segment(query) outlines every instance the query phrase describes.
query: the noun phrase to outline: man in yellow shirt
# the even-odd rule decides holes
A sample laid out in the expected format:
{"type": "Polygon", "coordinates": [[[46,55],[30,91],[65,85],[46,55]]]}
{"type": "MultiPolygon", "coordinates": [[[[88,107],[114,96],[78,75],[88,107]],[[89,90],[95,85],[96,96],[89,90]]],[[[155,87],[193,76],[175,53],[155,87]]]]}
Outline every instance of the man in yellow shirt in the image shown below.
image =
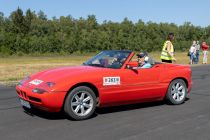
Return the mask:
{"type": "Polygon", "coordinates": [[[174,33],[169,33],[167,40],[167,42],[166,40],[163,46],[161,54],[161,58],[162,62],[171,63],[174,61],[176,61],[176,58],[174,56],[174,48],[172,42],[174,39],[174,33]]]}

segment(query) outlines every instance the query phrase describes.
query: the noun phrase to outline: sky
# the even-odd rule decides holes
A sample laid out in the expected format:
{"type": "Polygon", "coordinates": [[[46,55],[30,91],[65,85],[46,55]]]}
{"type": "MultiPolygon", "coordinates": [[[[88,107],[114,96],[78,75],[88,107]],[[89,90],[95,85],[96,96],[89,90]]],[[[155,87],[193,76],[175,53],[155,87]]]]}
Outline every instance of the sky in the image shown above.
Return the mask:
{"type": "Polygon", "coordinates": [[[0,12],[3,12],[5,16],[9,16],[11,12],[15,10],[19,7],[24,11],[30,8],[33,11],[39,12],[41,10],[46,14],[49,19],[54,16],[58,17],[71,15],[73,18],[77,18],[81,17],[85,18],[89,15],[95,15],[98,22],[101,23],[105,20],[110,20],[114,22],[120,22],[126,17],[135,23],[140,19],[146,22],[150,21],[158,23],[163,22],[174,23],[181,26],[185,22],[191,22],[193,25],[198,26],[205,27],[210,25],[210,0],[32,0],[0,0],[0,12]]]}

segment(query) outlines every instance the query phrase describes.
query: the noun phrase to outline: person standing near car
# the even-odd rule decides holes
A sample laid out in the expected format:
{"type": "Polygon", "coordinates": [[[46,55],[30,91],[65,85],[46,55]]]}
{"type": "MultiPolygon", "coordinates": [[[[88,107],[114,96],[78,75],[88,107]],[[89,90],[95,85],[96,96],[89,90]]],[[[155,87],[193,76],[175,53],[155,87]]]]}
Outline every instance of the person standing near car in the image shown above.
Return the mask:
{"type": "Polygon", "coordinates": [[[200,50],[200,46],[199,41],[196,41],[196,57],[195,64],[198,64],[199,62],[200,50]]]}
{"type": "Polygon", "coordinates": [[[207,42],[203,42],[201,48],[202,46],[203,54],[203,64],[207,64],[207,60],[208,50],[209,46],[205,43],[207,42]]]}
{"type": "Polygon", "coordinates": [[[189,50],[190,54],[190,63],[191,65],[194,64],[197,58],[196,57],[196,44],[197,46],[196,41],[193,41],[193,43],[189,50]]]}
{"type": "Polygon", "coordinates": [[[174,63],[172,62],[177,60],[176,59],[174,56],[174,47],[172,43],[172,42],[174,39],[174,33],[169,33],[167,38],[167,42],[166,40],[165,42],[162,49],[161,55],[160,59],[161,57],[162,62],[170,63],[174,63]]]}

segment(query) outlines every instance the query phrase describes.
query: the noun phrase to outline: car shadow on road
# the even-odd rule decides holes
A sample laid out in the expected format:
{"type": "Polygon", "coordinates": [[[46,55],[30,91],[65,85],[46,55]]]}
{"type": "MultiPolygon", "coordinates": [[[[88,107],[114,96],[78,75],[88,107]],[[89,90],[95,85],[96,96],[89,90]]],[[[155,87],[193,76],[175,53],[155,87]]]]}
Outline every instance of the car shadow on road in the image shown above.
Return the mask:
{"type": "Polygon", "coordinates": [[[153,102],[141,103],[135,104],[125,105],[117,106],[107,107],[101,108],[97,108],[96,113],[99,115],[111,113],[120,112],[126,111],[139,109],[152,107],[156,106],[167,105],[166,102],[162,101],[156,101],[158,102],[153,102]]]}
{"type": "Polygon", "coordinates": [[[24,108],[22,109],[24,109],[24,113],[33,117],[38,117],[49,120],[60,120],[67,119],[67,115],[66,114],[62,112],[54,113],[47,112],[37,109],[33,109],[35,108],[28,110],[30,109],[24,108]]]}
{"type": "MultiPolygon", "coordinates": [[[[160,101],[158,102],[154,102],[142,103],[127,105],[115,106],[109,107],[97,108],[95,113],[94,114],[91,118],[94,118],[100,115],[111,113],[121,112],[125,111],[129,111],[139,109],[152,107],[156,106],[167,105],[166,102],[160,101]]],[[[67,116],[64,112],[55,113],[51,113],[47,112],[37,109],[27,110],[29,109],[24,108],[24,112],[28,115],[32,116],[33,117],[38,117],[49,120],[66,120],[64,119],[73,120],[67,116]]]]}

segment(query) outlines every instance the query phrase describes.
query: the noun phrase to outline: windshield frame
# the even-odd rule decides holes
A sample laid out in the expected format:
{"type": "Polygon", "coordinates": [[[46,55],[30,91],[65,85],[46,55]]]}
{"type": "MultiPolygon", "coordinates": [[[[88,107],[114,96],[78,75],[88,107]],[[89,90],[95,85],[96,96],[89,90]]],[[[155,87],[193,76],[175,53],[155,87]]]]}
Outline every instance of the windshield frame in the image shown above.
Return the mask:
{"type": "Polygon", "coordinates": [[[132,51],[128,50],[107,50],[103,51],[99,53],[87,61],[83,63],[83,65],[88,66],[90,66],[104,68],[117,69],[121,69],[124,68],[125,63],[127,63],[127,61],[131,58],[131,54],[133,54],[132,51]],[[100,66],[98,63],[98,67],[97,64],[88,64],[89,62],[93,62],[93,60],[97,60],[97,57],[101,56],[103,53],[109,53],[109,52],[114,54],[114,53],[118,54],[116,53],[122,54],[123,54],[123,55],[127,53],[127,57],[124,58],[126,58],[120,67],[114,68],[116,67],[106,67],[100,66]]]}

